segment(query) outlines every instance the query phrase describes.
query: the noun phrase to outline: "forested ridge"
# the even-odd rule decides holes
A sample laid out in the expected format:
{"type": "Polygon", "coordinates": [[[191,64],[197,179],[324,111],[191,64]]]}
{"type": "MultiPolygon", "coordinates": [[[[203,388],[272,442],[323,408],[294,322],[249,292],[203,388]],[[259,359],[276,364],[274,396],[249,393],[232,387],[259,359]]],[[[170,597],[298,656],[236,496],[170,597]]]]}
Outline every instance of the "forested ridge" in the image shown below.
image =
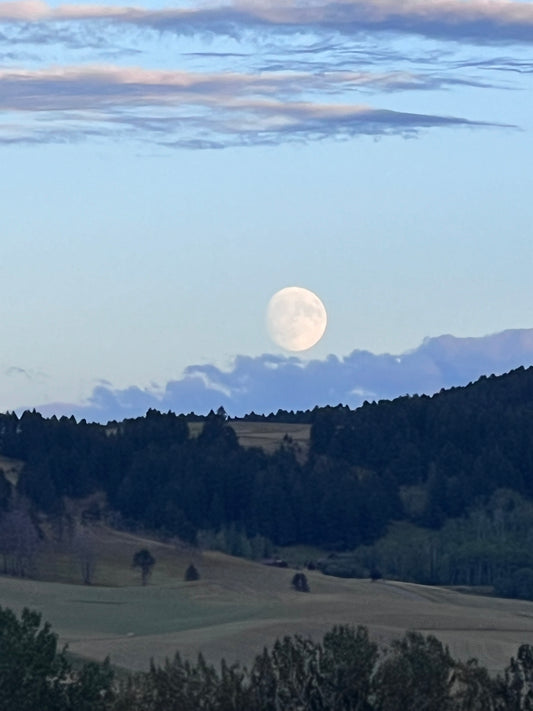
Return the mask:
{"type": "MultiPolygon", "coordinates": [[[[362,576],[375,567],[383,574],[426,582],[498,585],[502,594],[533,595],[533,555],[529,554],[533,515],[533,368],[521,368],[502,376],[484,377],[470,385],[441,392],[433,396],[408,396],[364,405],[355,411],[343,406],[318,408],[300,413],[280,411],[265,418],[271,422],[306,422],[311,424],[310,448],[305,457],[287,437],[275,453],[241,446],[225,412],[208,414],[198,435],[191,436],[188,416],[150,410],[142,417],[101,425],[64,417],[46,419],[36,412],[0,414],[0,454],[25,462],[14,493],[6,478],[0,475],[0,505],[4,511],[0,524],[8,524],[17,497],[30,501],[33,508],[61,519],[65,497],[80,498],[98,490],[104,492],[116,525],[141,527],[195,543],[200,535],[231,529],[245,540],[267,539],[276,545],[309,543],[338,553],[320,564],[327,573],[362,576]],[[414,542],[418,550],[417,560],[408,558],[414,542]]],[[[249,420],[261,421],[263,417],[251,414],[249,420]]]]}

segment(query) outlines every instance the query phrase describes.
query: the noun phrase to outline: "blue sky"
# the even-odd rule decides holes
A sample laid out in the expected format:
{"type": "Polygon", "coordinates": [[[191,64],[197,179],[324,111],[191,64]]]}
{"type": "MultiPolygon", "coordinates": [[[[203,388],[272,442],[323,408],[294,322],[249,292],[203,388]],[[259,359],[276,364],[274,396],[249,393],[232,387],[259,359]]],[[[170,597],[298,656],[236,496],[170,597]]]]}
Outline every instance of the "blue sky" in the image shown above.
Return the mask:
{"type": "Polygon", "coordinates": [[[0,3],[0,137],[2,232],[0,247],[1,304],[0,411],[57,402],[80,404],[99,393],[135,387],[154,396],[195,364],[232,370],[236,357],[286,356],[268,337],[263,317],[269,299],[279,288],[297,284],[317,292],[328,311],[328,330],[318,345],[301,356],[304,362],[346,357],[355,350],[400,354],[419,345],[427,335],[475,336],[532,326],[531,268],[533,261],[531,178],[533,162],[533,2],[442,0],[308,2],[272,1],[157,3],[61,3],[24,0],[0,3]]]}

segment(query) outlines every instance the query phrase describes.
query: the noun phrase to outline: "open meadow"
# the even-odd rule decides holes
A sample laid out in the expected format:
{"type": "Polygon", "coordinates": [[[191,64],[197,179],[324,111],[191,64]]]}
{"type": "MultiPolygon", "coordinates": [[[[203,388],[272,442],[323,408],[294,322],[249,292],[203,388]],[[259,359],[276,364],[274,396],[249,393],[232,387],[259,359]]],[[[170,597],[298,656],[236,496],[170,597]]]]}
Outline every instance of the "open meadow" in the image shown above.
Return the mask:
{"type": "MultiPolygon", "coordinates": [[[[264,648],[285,634],[299,634],[317,639],[335,624],[367,625],[372,637],[383,644],[410,629],[435,635],[449,647],[453,656],[464,659],[475,657],[493,673],[502,672],[521,643],[533,643],[533,602],[493,598],[442,588],[387,581],[351,580],[328,577],[316,571],[305,571],[312,592],[299,594],[290,587],[295,568],[277,568],[211,551],[202,551],[172,542],[165,542],[113,529],[98,523],[83,528],[81,549],[74,532],[63,531],[60,539],[45,518],[43,522],[47,540],[36,559],[36,580],[0,576],[0,605],[19,611],[24,607],[38,610],[76,657],[101,660],[108,655],[114,665],[125,670],[146,670],[152,657],[158,663],[178,652],[193,659],[201,651],[208,660],[248,663],[264,648]],[[139,572],[131,567],[133,554],[146,547],[157,560],[149,584],[142,587],[139,572]],[[92,585],[82,585],[82,563],[90,551],[92,585]],[[193,562],[201,576],[197,582],[184,582],[185,569],[193,562]]],[[[242,446],[258,446],[273,452],[287,434],[305,455],[309,442],[309,425],[233,421],[233,425],[242,446]]],[[[16,482],[22,462],[1,458],[0,465],[12,483],[16,482]]],[[[317,552],[302,548],[285,551],[288,562],[316,557],[317,552]]],[[[79,520],[88,502],[70,502],[72,520],[79,520]]],[[[193,437],[199,433],[197,423],[190,423],[193,437]]]]}
{"type": "Polygon", "coordinates": [[[272,453],[277,449],[285,436],[289,437],[292,441],[300,450],[302,455],[306,455],[309,447],[310,430],[311,426],[307,424],[268,422],[253,422],[242,420],[233,420],[229,423],[237,435],[240,445],[246,447],[261,447],[265,452],[272,453]]]}
{"type": "Polygon", "coordinates": [[[66,555],[40,560],[40,568],[47,564],[50,582],[0,577],[0,604],[19,611],[25,606],[39,610],[73,654],[100,660],[109,655],[113,664],[128,670],[146,669],[151,657],[159,663],[179,650],[184,656],[195,657],[200,651],[211,661],[225,660],[249,663],[257,653],[283,635],[296,633],[318,638],[333,624],[367,625],[374,639],[385,642],[409,629],[434,634],[449,646],[453,655],[464,659],[475,656],[493,672],[501,672],[521,643],[533,641],[533,603],[478,596],[440,588],[386,581],[350,580],[327,577],[318,572],[306,571],[311,593],[296,593],[289,585],[295,570],[271,567],[215,552],[200,552],[97,526],[93,533],[96,544],[96,563],[93,586],[56,581],[76,578],[75,558],[66,555]],[[157,560],[149,585],[141,586],[139,572],[130,567],[134,551],[147,547],[157,560]],[[197,566],[202,579],[184,583],[184,571],[191,561],[197,566]]]}
{"type": "MultiPolygon", "coordinates": [[[[239,443],[242,447],[258,447],[271,454],[279,447],[285,436],[289,437],[304,457],[308,453],[311,425],[307,424],[259,421],[259,422],[235,419],[228,423],[237,436],[239,443]]],[[[195,438],[201,431],[203,427],[203,422],[191,420],[188,424],[190,435],[195,438]]]]}
{"type": "Polygon", "coordinates": [[[4,474],[6,478],[12,485],[16,485],[18,478],[20,472],[23,466],[23,462],[19,460],[14,459],[0,455],[0,469],[4,474]]]}

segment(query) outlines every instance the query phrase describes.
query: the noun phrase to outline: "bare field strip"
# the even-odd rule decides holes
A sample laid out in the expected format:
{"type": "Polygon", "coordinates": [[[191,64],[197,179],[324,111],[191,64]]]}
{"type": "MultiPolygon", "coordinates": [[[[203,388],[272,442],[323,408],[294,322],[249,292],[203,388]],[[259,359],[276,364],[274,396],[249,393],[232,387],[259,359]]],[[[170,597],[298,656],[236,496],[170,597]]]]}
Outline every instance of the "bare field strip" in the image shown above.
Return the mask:
{"type": "MultiPolygon", "coordinates": [[[[290,437],[297,446],[301,449],[302,455],[306,455],[308,451],[311,425],[307,424],[270,422],[253,422],[245,420],[232,420],[227,423],[235,432],[242,447],[259,447],[268,453],[274,452],[281,444],[285,436],[290,437]]],[[[203,426],[203,422],[189,422],[188,425],[191,436],[198,436],[203,426]]]]}
{"type": "Polygon", "coordinates": [[[307,573],[311,588],[310,594],[295,593],[289,588],[293,570],[272,568],[207,551],[201,557],[202,580],[192,583],[182,582],[177,573],[172,578],[168,568],[153,576],[152,583],[145,587],[129,584],[123,587],[89,586],[0,578],[0,604],[18,610],[25,606],[39,610],[73,653],[89,658],[102,659],[108,655],[117,666],[132,670],[146,668],[151,657],[159,663],[179,650],[184,656],[195,657],[200,651],[212,662],[220,660],[250,662],[261,649],[282,635],[297,633],[318,638],[333,625],[343,623],[367,625],[375,639],[384,643],[411,628],[434,634],[449,646],[453,655],[464,659],[475,656],[493,672],[501,672],[521,643],[533,641],[533,603],[467,595],[450,590],[402,583],[336,579],[312,572],[307,573]]]}
{"type": "Polygon", "coordinates": [[[240,445],[246,447],[260,447],[270,453],[276,450],[280,445],[286,435],[292,439],[294,443],[301,448],[302,454],[306,454],[309,446],[310,429],[310,425],[306,424],[267,422],[258,422],[240,421],[236,420],[229,423],[237,435],[240,445]]]}
{"type": "Polygon", "coordinates": [[[14,459],[0,455],[0,469],[4,474],[7,480],[14,486],[16,486],[20,472],[24,464],[22,461],[14,459]]]}

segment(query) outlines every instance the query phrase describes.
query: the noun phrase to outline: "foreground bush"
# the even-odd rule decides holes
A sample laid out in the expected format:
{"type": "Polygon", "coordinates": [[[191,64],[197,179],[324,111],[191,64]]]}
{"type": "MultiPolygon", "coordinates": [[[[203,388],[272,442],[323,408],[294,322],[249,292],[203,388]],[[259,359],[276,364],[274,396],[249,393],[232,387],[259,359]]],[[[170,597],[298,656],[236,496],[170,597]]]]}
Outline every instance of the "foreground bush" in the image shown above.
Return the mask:
{"type": "Polygon", "coordinates": [[[411,631],[381,650],[371,639],[365,627],[336,626],[318,642],[298,635],[285,637],[258,655],[249,669],[237,663],[230,666],[223,660],[219,668],[210,664],[200,655],[196,662],[185,660],[178,654],[161,666],[152,663],[148,672],[135,674],[120,682],[115,681],[108,662],[87,664],[78,670],[73,669],[48,624],[42,625],[39,613],[24,610],[19,620],[11,611],[0,609],[0,709],[19,711],[399,711],[533,711],[533,647],[523,644],[502,677],[492,678],[474,659],[464,663],[453,659],[446,647],[434,637],[411,631]]]}
{"type": "Polygon", "coordinates": [[[65,649],[58,651],[57,636],[52,632],[48,623],[41,625],[41,617],[39,613],[24,608],[19,620],[11,610],[0,608],[0,709],[14,711],[104,711],[112,707],[114,696],[112,688],[113,674],[108,661],[101,664],[90,662],[75,672],[65,655],[65,649]]]}

